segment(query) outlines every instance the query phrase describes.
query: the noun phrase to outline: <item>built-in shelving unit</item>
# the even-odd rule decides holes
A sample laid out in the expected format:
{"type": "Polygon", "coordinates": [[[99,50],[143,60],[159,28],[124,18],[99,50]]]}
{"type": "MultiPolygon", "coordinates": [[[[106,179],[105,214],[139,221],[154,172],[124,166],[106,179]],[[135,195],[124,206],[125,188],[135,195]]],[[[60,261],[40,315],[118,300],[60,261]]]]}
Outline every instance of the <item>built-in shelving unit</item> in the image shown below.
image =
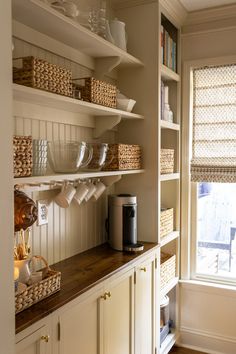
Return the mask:
{"type": "Polygon", "coordinates": [[[165,246],[165,245],[174,240],[178,238],[180,234],[180,232],[178,231],[174,231],[168,234],[164,237],[162,238],[160,243],[161,247],[165,246]]]}
{"type": "Polygon", "coordinates": [[[166,285],[161,291],[161,298],[168,294],[178,283],[179,279],[180,278],[176,277],[174,278],[167,284],[166,285]]]}
{"type": "Polygon", "coordinates": [[[166,338],[162,344],[160,348],[160,354],[168,354],[170,350],[173,346],[177,340],[179,335],[178,332],[177,332],[173,330],[172,332],[168,334],[166,338]]]}
{"type": "Polygon", "coordinates": [[[160,179],[161,183],[163,181],[168,181],[175,180],[180,178],[180,173],[175,173],[171,174],[166,174],[160,175],[160,179]]]}
{"type": "Polygon", "coordinates": [[[161,120],[160,123],[160,127],[163,129],[168,129],[178,131],[180,130],[180,126],[181,125],[177,124],[163,120],[161,120]]]}
{"type": "Polygon", "coordinates": [[[103,116],[115,116],[119,115],[123,119],[143,119],[145,118],[141,115],[107,107],[100,105],[64,96],[33,88],[16,84],[13,84],[13,98],[17,101],[26,102],[58,109],[70,112],[86,114],[98,117],[103,116]]]}
{"type": "Polygon", "coordinates": [[[176,256],[176,270],[175,275],[161,291],[160,296],[162,299],[166,294],[169,298],[170,304],[170,318],[173,322],[174,327],[164,340],[160,348],[160,354],[167,354],[175,343],[178,336],[178,324],[177,287],[179,279],[179,244],[181,235],[180,228],[180,180],[181,176],[180,169],[180,135],[181,129],[180,106],[180,85],[181,81],[180,74],[180,32],[178,24],[172,22],[171,17],[165,10],[161,8],[160,19],[160,32],[162,32],[164,37],[162,42],[163,46],[159,52],[164,55],[160,59],[160,88],[162,80],[162,87],[160,101],[164,105],[169,104],[169,108],[173,113],[173,122],[171,122],[160,119],[159,123],[160,131],[160,148],[170,149],[174,149],[174,173],[170,174],[160,175],[160,199],[161,207],[170,208],[174,209],[173,231],[160,239],[161,252],[176,256]],[[168,98],[162,96],[167,93],[163,87],[163,83],[168,89],[168,98]],[[175,46],[175,52],[173,52],[173,43],[175,46]],[[168,62],[169,68],[163,62],[168,62]],[[171,69],[174,67],[176,68],[176,72],[171,69]]]}
{"type": "Polygon", "coordinates": [[[86,54],[94,58],[115,57],[120,57],[120,66],[143,66],[142,62],[138,59],[90,31],[82,26],[76,21],[64,16],[64,15],[53,9],[47,4],[39,0],[13,0],[13,18],[17,21],[33,29],[86,54]]]}
{"type": "Polygon", "coordinates": [[[26,177],[14,178],[14,184],[26,185],[41,184],[39,183],[44,184],[55,182],[60,182],[66,180],[71,181],[75,181],[80,179],[99,178],[113,176],[120,176],[144,173],[144,170],[127,170],[125,171],[108,171],[86,172],[82,172],[74,174],[60,174],[50,175],[38,176],[26,177]]]}

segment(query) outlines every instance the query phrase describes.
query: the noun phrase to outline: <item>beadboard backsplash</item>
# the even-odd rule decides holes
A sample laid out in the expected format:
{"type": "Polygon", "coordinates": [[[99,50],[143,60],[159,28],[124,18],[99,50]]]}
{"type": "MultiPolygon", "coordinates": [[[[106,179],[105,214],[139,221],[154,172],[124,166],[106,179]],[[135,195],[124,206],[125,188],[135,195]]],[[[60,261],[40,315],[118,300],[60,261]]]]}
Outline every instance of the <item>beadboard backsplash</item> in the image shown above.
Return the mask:
{"type": "MultiPolygon", "coordinates": [[[[40,200],[45,200],[49,203],[48,210],[48,224],[41,226],[33,225],[31,235],[31,255],[41,255],[47,259],[50,264],[54,263],[74,255],[104,242],[106,237],[105,225],[105,221],[107,213],[107,194],[112,192],[113,187],[107,189],[97,202],[89,201],[79,206],[72,203],[68,209],[61,208],[52,201],[59,190],[32,192],[28,195],[35,201],[40,200]]],[[[93,136],[93,117],[85,117],[85,121],[80,117],[81,115],[39,106],[33,104],[14,102],[14,134],[19,135],[32,135],[33,139],[46,139],[50,141],[61,139],[81,141],[94,141],[93,136]],[[48,116],[50,116],[50,121],[46,121],[48,116]],[[62,123],[62,121],[67,121],[71,123],[62,123]]],[[[73,71],[73,76],[82,77],[91,75],[91,71],[84,67],[74,63],[26,43],[16,39],[14,41],[14,57],[32,55],[69,68],[73,71]]],[[[110,131],[103,135],[99,141],[106,142],[114,142],[115,136],[115,131],[110,131]]]]}

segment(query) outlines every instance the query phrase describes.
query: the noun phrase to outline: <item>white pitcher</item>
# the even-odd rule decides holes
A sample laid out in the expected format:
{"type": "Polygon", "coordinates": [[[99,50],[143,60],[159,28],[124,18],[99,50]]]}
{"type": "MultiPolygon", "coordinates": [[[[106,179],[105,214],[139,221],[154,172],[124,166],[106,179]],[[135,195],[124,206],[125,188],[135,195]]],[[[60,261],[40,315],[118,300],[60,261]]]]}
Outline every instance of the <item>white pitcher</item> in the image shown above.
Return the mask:
{"type": "Polygon", "coordinates": [[[109,23],[107,21],[106,35],[106,39],[121,49],[125,51],[127,51],[127,38],[125,30],[125,23],[120,21],[116,18],[109,23]]]}

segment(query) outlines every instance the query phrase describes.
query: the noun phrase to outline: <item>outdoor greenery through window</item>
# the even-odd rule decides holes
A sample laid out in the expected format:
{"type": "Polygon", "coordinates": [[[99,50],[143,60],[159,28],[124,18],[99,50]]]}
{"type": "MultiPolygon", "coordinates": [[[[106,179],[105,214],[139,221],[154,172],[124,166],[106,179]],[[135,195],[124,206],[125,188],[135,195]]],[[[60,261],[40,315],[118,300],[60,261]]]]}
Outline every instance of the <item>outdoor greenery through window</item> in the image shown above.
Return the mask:
{"type": "Polygon", "coordinates": [[[195,261],[194,270],[195,276],[207,278],[236,280],[236,64],[198,68],[193,70],[193,100],[192,145],[191,178],[196,193],[192,201],[194,205],[193,221],[194,229],[191,234],[195,235],[194,244],[194,254],[195,261]]]}

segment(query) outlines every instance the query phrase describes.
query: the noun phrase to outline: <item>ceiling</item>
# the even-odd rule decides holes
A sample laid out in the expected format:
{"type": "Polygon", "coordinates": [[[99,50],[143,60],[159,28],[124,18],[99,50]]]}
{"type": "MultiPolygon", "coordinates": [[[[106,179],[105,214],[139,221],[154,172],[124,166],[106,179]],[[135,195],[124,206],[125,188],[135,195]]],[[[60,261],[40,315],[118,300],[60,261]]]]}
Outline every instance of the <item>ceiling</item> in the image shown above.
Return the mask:
{"type": "Polygon", "coordinates": [[[236,0],[180,0],[180,1],[186,9],[188,12],[210,8],[219,6],[223,6],[231,4],[236,4],[236,0]]]}

